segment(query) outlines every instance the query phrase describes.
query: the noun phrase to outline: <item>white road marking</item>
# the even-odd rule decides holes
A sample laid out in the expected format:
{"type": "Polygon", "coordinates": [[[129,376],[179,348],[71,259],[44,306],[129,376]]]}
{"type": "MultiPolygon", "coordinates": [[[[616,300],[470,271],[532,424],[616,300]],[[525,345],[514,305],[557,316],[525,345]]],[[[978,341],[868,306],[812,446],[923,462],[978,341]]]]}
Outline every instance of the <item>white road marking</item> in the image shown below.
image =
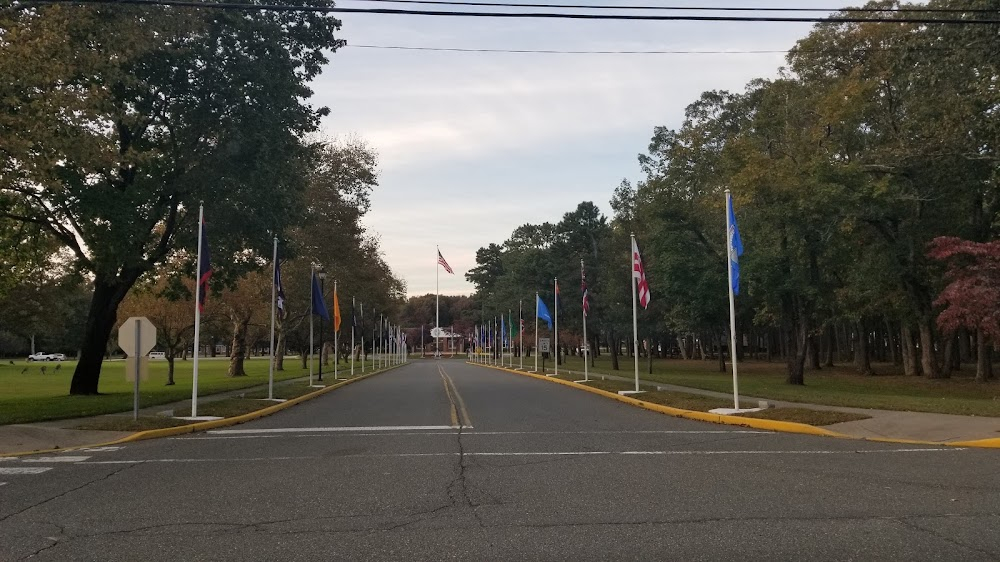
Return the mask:
{"type": "Polygon", "coordinates": [[[284,433],[315,433],[338,432],[383,431],[438,431],[464,429],[471,429],[471,426],[460,426],[441,425],[437,426],[372,426],[350,427],[320,427],[253,429],[219,430],[213,430],[206,433],[218,435],[251,434],[284,433]]]}
{"type": "Polygon", "coordinates": [[[111,452],[119,450],[123,448],[122,446],[107,446],[103,447],[98,447],[92,448],[82,449],[82,451],[87,452],[111,452]]]}
{"type": "MultiPolygon", "coordinates": [[[[769,431],[761,431],[739,430],[735,431],[705,430],[651,430],[649,431],[501,431],[481,431],[463,432],[462,436],[507,435],[626,435],[632,434],[649,435],[683,435],[687,434],[696,435],[704,434],[721,435],[778,435],[769,431]]],[[[392,432],[386,431],[370,432],[330,431],[327,433],[339,433],[351,436],[442,436],[453,437],[456,432],[437,431],[429,432],[392,432]]],[[[288,437],[284,435],[249,434],[245,435],[174,437],[168,439],[185,441],[202,440],[257,439],[269,438],[288,437]]],[[[289,437],[300,438],[327,437],[321,434],[297,434],[289,437]]],[[[210,433],[224,433],[228,430],[207,432],[210,433]]],[[[241,431],[253,431],[251,430],[237,430],[241,431]]]]}
{"type": "Polygon", "coordinates": [[[3,486],[7,484],[7,482],[0,482],[0,486],[3,486]]]}
{"type": "Polygon", "coordinates": [[[24,458],[22,462],[31,463],[75,463],[87,460],[91,456],[60,456],[56,457],[34,457],[24,458]]]}
{"type": "Polygon", "coordinates": [[[871,450],[760,450],[707,451],[691,450],[663,451],[575,451],[553,452],[466,452],[406,453],[333,455],[329,456],[291,456],[240,458],[191,458],[97,461],[83,461],[76,464],[123,464],[232,462],[332,459],[369,458],[451,457],[463,455],[468,456],[498,457],[541,456],[638,456],[643,455],[656,456],[747,455],[844,455],[867,454],[894,454],[940,452],[959,452],[967,449],[955,447],[956,448],[930,448],[871,450]]]}
{"type": "Polygon", "coordinates": [[[0,467],[0,475],[12,475],[35,474],[39,474],[51,470],[51,467],[0,467]]]}
{"type": "Polygon", "coordinates": [[[8,461],[12,461],[19,460],[15,457],[0,457],[0,462],[8,461]]]}

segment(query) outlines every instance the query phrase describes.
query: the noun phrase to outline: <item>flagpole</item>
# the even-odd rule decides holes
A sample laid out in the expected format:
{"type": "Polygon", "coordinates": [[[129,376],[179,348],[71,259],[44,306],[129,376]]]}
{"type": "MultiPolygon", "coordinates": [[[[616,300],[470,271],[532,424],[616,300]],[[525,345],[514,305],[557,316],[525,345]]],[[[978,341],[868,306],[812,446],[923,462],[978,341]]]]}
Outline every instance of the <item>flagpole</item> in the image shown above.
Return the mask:
{"type": "MultiPolygon", "coordinates": [[[[634,346],[634,362],[635,384],[635,392],[639,393],[638,354],[637,314],[636,278],[634,280],[634,273],[630,272],[631,281],[630,282],[632,291],[633,311],[633,324],[634,346]]],[[[636,247],[634,234],[630,234],[632,245],[632,249],[636,247]]]]}
{"type": "Polygon", "coordinates": [[[735,306],[735,297],[733,287],[733,274],[732,261],[734,251],[730,233],[733,227],[731,219],[731,213],[732,201],[731,190],[725,190],[726,204],[726,233],[727,255],[727,271],[728,275],[731,340],[730,352],[733,372],[733,385],[734,409],[740,410],[738,383],[738,373],[736,351],[736,329],[735,306]]]}
{"type": "MultiPolygon", "coordinates": [[[[440,334],[439,331],[440,327],[439,312],[439,299],[440,295],[439,284],[439,276],[440,266],[438,261],[436,261],[435,269],[436,271],[436,316],[435,327],[438,331],[431,334],[438,334],[434,336],[435,342],[435,359],[440,358],[439,339],[440,334]]],[[[437,253],[436,260],[439,259],[440,253],[439,246],[436,246],[437,253]]]]}
{"type": "Polygon", "coordinates": [[[361,372],[364,373],[365,371],[365,347],[363,326],[364,322],[363,303],[360,304],[361,318],[361,325],[360,329],[361,339],[361,372]]]}
{"type": "Polygon", "coordinates": [[[340,316],[339,301],[337,298],[337,288],[338,282],[335,278],[334,291],[335,314],[334,318],[335,322],[335,345],[334,350],[335,354],[335,358],[334,362],[335,366],[335,381],[339,379],[339,326],[336,325],[336,318],[340,316]]]}
{"type": "Polygon", "coordinates": [[[191,417],[197,417],[198,380],[199,370],[200,324],[201,310],[201,290],[200,267],[202,259],[202,254],[204,214],[203,204],[199,204],[199,210],[198,233],[198,253],[196,271],[196,287],[195,310],[194,343],[193,371],[192,402],[191,417]]]}
{"type": "Polygon", "coordinates": [[[554,278],[554,302],[555,306],[554,327],[554,340],[555,348],[554,371],[554,376],[558,377],[558,370],[560,355],[559,357],[558,334],[558,312],[559,308],[558,301],[559,296],[558,291],[558,282],[557,278],[554,278]]]}
{"type": "Polygon", "coordinates": [[[354,326],[355,320],[354,316],[355,304],[355,297],[352,296],[352,322],[351,345],[351,377],[355,376],[354,375],[355,351],[355,331],[354,326]]]}
{"type": "Polygon", "coordinates": [[[523,370],[523,360],[524,356],[523,339],[523,299],[519,299],[519,304],[519,370],[523,370]]]}
{"type": "Polygon", "coordinates": [[[314,305],[315,265],[311,265],[310,294],[310,314],[309,357],[309,383],[310,387],[313,386],[313,376],[314,368],[313,364],[314,344],[314,325],[313,318],[315,314],[314,305]]]}
{"type": "Polygon", "coordinates": [[[539,301],[539,295],[536,291],[536,299],[535,332],[535,362],[534,371],[532,372],[538,373],[538,356],[539,352],[538,347],[539,341],[538,334],[539,322],[538,324],[539,301]]]}
{"type": "Polygon", "coordinates": [[[509,364],[510,368],[513,369],[513,359],[514,355],[513,344],[513,338],[510,332],[512,327],[512,310],[508,308],[508,325],[507,329],[508,345],[508,349],[510,353],[510,357],[509,364]]]}
{"type": "MultiPolygon", "coordinates": [[[[583,353],[585,377],[584,382],[589,382],[588,362],[589,342],[587,338],[587,310],[582,302],[583,332],[583,353]]],[[[581,273],[583,273],[584,262],[581,258],[581,273]]],[[[583,297],[586,298],[586,292],[583,297]]]]}
{"type": "Polygon", "coordinates": [[[268,400],[274,400],[273,392],[274,371],[276,359],[275,354],[275,331],[277,276],[277,261],[278,239],[275,235],[273,243],[272,276],[271,318],[270,333],[270,358],[268,384],[268,400]]]}

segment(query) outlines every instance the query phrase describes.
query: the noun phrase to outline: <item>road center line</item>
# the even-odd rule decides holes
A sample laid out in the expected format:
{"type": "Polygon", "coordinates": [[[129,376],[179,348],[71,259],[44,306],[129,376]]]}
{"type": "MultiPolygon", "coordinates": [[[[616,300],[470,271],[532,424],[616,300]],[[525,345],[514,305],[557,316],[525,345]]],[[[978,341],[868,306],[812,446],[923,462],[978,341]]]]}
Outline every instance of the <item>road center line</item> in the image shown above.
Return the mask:
{"type": "Polygon", "coordinates": [[[22,462],[29,463],[75,463],[87,460],[91,456],[60,456],[56,457],[30,457],[22,459],[22,462]]]}

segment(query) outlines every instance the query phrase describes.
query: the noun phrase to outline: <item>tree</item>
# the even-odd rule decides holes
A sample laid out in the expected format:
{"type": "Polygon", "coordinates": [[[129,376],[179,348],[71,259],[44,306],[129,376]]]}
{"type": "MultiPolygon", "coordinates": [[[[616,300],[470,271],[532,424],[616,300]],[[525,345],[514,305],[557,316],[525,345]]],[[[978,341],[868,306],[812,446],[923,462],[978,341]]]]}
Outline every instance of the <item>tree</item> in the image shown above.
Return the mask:
{"type": "MultiPolygon", "coordinates": [[[[322,11],[232,11],[149,6],[97,5],[54,5],[17,8],[0,12],[0,73],[8,78],[0,88],[0,129],[0,198],[15,203],[0,209],[0,220],[39,225],[72,254],[76,267],[92,277],[94,288],[79,362],[70,389],[71,394],[97,394],[103,353],[116,320],[118,307],[136,281],[178,250],[195,246],[198,201],[205,201],[213,259],[219,264],[241,265],[249,252],[269,255],[271,237],[289,223],[297,210],[310,152],[302,136],[316,129],[325,110],[304,103],[311,93],[306,84],[319,73],[328,53],[343,44],[333,36],[341,22],[322,11]]],[[[328,0],[310,0],[309,6],[332,6],[328,0]]]]}

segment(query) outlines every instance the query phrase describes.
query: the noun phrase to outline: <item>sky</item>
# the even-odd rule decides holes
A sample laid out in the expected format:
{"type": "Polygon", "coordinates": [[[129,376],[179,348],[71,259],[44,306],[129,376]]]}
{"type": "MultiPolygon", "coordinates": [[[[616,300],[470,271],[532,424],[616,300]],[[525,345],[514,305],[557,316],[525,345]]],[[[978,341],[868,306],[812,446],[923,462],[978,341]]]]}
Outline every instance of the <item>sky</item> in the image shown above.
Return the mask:
{"type": "MultiPolygon", "coordinates": [[[[434,17],[343,13],[341,36],[348,44],[332,55],[322,75],[313,84],[313,103],[331,108],[321,127],[323,136],[356,136],[366,141],[379,155],[379,182],[365,226],[379,235],[387,263],[406,282],[408,296],[432,293],[471,294],[475,288],[463,276],[474,265],[478,248],[505,241],[516,227],[528,223],[557,222],[582,201],[592,201],[610,216],[610,195],[624,178],[634,182],[642,178],[636,157],[646,151],[655,126],[679,127],[686,107],[707,90],[741,91],[751,79],[776,77],[784,61],[784,52],[810,31],[811,24],[779,23],[638,22],[434,17]],[[725,51],[721,54],[545,54],[442,52],[370,48],[364,46],[601,51],[641,50],[725,51]],[[436,268],[435,245],[455,271],[454,276],[436,268]]],[[[668,5],[747,6],[751,4],[720,0],[674,1],[668,5]]],[[[650,1],[584,0],[573,4],[646,4],[650,1]]],[[[802,7],[802,2],[770,0],[753,6],[802,7]]],[[[337,4],[346,7],[372,6],[356,0],[343,0],[337,4]]],[[[821,6],[836,9],[850,4],[832,0],[821,6]]]]}

